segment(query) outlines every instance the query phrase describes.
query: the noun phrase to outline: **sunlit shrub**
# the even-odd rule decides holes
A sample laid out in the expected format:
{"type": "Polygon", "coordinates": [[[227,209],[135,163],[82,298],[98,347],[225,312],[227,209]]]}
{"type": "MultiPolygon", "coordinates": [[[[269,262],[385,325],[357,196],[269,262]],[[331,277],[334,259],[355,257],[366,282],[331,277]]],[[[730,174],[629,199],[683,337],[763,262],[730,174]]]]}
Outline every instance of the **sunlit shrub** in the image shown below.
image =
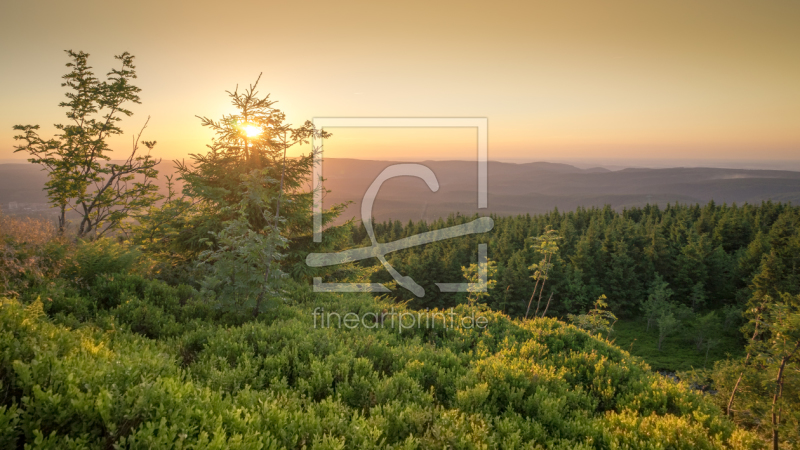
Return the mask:
{"type": "Polygon", "coordinates": [[[129,247],[110,239],[103,238],[92,241],[83,241],[78,244],[76,249],[64,271],[64,275],[83,287],[89,287],[94,285],[102,275],[122,274],[131,273],[140,262],[141,254],[134,248],[129,247]]]}
{"type": "MultiPolygon", "coordinates": [[[[181,319],[196,301],[190,288],[175,288],[130,276],[98,281],[101,292],[119,292],[118,305],[98,312],[95,321],[115,319],[99,328],[88,323],[75,331],[50,323],[40,300],[27,306],[7,300],[0,309],[0,379],[0,439],[13,448],[24,442],[50,448],[86,448],[112,446],[127,448],[491,448],[758,448],[752,435],[737,429],[700,395],[651,372],[641,361],[573,326],[547,318],[519,323],[493,311],[465,306],[457,311],[459,317],[478,311],[489,318],[486,330],[411,330],[313,327],[311,305],[277,308],[272,316],[238,326],[220,325],[213,319],[181,319]],[[191,296],[183,305],[181,295],[191,296]]],[[[340,312],[378,310],[387,306],[363,295],[324,295],[317,302],[340,312]]]]}

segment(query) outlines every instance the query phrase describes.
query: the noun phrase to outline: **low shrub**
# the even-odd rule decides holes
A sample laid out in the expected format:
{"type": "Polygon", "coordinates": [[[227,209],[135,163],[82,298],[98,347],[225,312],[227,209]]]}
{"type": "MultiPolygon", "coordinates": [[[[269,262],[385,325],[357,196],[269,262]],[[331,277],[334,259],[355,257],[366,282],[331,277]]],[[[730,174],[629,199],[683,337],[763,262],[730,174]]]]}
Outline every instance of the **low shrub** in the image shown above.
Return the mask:
{"type": "MultiPolygon", "coordinates": [[[[489,320],[486,329],[451,329],[438,322],[432,331],[423,329],[314,327],[311,305],[278,308],[272,316],[233,327],[201,319],[178,321],[182,310],[193,308],[191,298],[182,307],[178,289],[149,286],[131,278],[123,283],[143,290],[123,290],[117,306],[97,315],[98,322],[112,316],[122,327],[85,325],[73,330],[50,322],[40,300],[27,305],[5,299],[0,310],[0,436],[4,447],[18,447],[25,443],[44,448],[564,448],[758,448],[754,435],[737,429],[698,393],[651,372],[645,363],[575,327],[547,318],[522,323],[488,310],[463,305],[454,311],[458,319],[478,312],[489,320]]],[[[336,312],[379,310],[389,306],[362,295],[339,296],[325,293],[319,303],[336,312]]]]}
{"type": "Polygon", "coordinates": [[[132,272],[143,264],[140,252],[134,247],[130,247],[108,238],[102,238],[92,241],[82,241],[78,243],[76,248],[64,270],[63,275],[82,287],[87,288],[95,285],[99,278],[104,275],[125,274],[132,272]]]}
{"type": "Polygon", "coordinates": [[[70,246],[68,241],[57,236],[55,225],[50,221],[38,218],[6,216],[0,210],[0,295],[13,296],[25,295],[29,289],[56,277],[62,269],[64,260],[70,246]]]}

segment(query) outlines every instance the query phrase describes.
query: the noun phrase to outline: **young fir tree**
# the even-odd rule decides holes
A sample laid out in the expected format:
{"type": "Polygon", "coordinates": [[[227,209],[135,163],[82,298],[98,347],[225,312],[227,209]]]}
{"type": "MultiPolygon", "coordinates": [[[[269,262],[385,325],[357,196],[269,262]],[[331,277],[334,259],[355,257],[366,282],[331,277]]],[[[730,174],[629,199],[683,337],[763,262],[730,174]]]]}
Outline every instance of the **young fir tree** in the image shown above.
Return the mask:
{"type": "Polygon", "coordinates": [[[670,299],[672,295],[672,290],[668,288],[669,284],[661,276],[657,274],[654,281],[651,285],[650,292],[647,299],[641,303],[641,309],[647,321],[647,327],[646,331],[648,331],[653,323],[657,321],[660,317],[671,309],[670,299]]]}
{"type": "Polygon", "coordinates": [[[242,177],[242,191],[246,194],[237,205],[225,206],[220,210],[220,214],[234,216],[223,222],[223,229],[218,232],[210,232],[211,236],[207,242],[211,248],[199,254],[201,263],[209,267],[208,274],[200,283],[204,290],[216,296],[219,300],[218,304],[227,309],[250,309],[256,317],[264,305],[273,300],[280,298],[280,280],[285,275],[280,268],[280,261],[284,256],[280,251],[287,245],[287,240],[281,235],[280,226],[283,221],[278,215],[273,216],[266,203],[269,197],[265,191],[264,183],[275,181],[259,176],[259,172],[255,171],[242,177]],[[267,224],[261,229],[255,229],[251,226],[249,212],[253,208],[260,208],[267,224]]]}
{"type": "Polygon", "coordinates": [[[659,332],[658,343],[658,350],[661,351],[663,343],[668,336],[676,331],[680,324],[680,320],[676,318],[673,312],[669,311],[664,313],[657,319],[657,323],[659,332]]]}
{"type": "MultiPolygon", "coordinates": [[[[299,156],[287,157],[289,149],[309,143],[312,137],[320,140],[330,137],[329,133],[315,129],[309,120],[297,128],[285,122],[285,115],[267,95],[259,98],[257,90],[258,81],[242,92],[237,89],[228,94],[237,113],[223,116],[219,121],[200,116],[202,125],[211,129],[215,135],[206,154],[192,154],[192,164],[178,162],[177,169],[184,182],[184,194],[195,202],[181,242],[210,269],[204,286],[217,292],[222,304],[245,305],[257,315],[267,301],[277,295],[277,284],[285,272],[300,277],[306,265],[301,262],[307,254],[312,234],[312,220],[311,207],[318,180],[310,180],[316,147],[299,156]]],[[[323,226],[339,215],[346,205],[336,205],[323,212],[323,226]]],[[[327,232],[327,237],[340,237],[346,226],[327,232]]]]}

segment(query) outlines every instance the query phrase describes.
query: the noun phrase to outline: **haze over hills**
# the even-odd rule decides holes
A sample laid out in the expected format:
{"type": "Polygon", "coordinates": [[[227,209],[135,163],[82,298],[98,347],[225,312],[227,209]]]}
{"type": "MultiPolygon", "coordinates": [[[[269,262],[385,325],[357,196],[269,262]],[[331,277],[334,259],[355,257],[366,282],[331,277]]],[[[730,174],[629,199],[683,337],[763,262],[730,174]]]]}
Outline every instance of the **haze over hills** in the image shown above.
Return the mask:
{"type": "MultiPolygon", "coordinates": [[[[432,220],[457,212],[468,215],[478,212],[504,215],[547,212],[558,206],[560,210],[609,205],[615,209],[644,205],[649,202],[663,205],[668,202],[697,203],[703,204],[713,200],[718,203],[759,203],[766,200],[800,203],[800,172],[791,171],[705,168],[625,169],[616,171],[600,168],[581,169],[567,164],[541,162],[520,164],[490,161],[488,168],[488,209],[477,210],[477,163],[465,161],[426,161],[422,163],[435,173],[440,184],[439,192],[431,192],[421,178],[401,177],[388,180],[383,185],[374,204],[373,215],[378,221],[390,219],[406,220],[432,220]]],[[[352,201],[343,218],[360,217],[361,200],[370,184],[383,169],[399,162],[332,158],[326,158],[323,167],[326,189],[332,191],[325,196],[324,205],[352,201]]],[[[48,202],[42,189],[47,175],[32,164],[0,164],[0,207],[8,212],[9,203],[26,204],[43,204],[48,202]]],[[[159,167],[161,176],[173,173],[172,163],[164,161],[159,167]]]]}
{"type": "MultiPolygon", "coordinates": [[[[0,211],[8,213],[33,213],[37,215],[56,214],[56,210],[49,207],[46,193],[43,189],[47,180],[47,174],[40,166],[26,162],[0,164],[0,211]]],[[[155,167],[159,170],[159,184],[161,193],[166,194],[166,185],[162,182],[164,175],[174,174],[174,165],[172,161],[164,161],[155,167]]]]}
{"type": "MultiPolygon", "coordinates": [[[[612,171],[601,168],[580,169],[567,164],[533,163],[521,164],[490,162],[488,169],[488,208],[480,211],[504,215],[547,212],[556,207],[562,210],[573,210],[579,207],[603,206],[607,204],[618,210],[627,207],[642,206],[649,202],[663,205],[668,202],[705,203],[711,200],[720,203],[759,203],[765,200],[800,203],[800,172],[787,171],[701,168],[627,169],[612,171]]],[[[456,212],[467,215],[477,212],[477,163],[462,161],[425,161],[425,165],[436,174],[440,184],[439,192],[431,192],[421,179],[406,177],[390,179],[384,183],[375,202],[372,215],[379,221],[391,218],[402,220],[435,219],[456,212]]],[[[326,158],[323,168],[326,188],[331,190],[324,200],[326,205],[354,199],[347,211],[347,217],[360,216],[360,200],[376,176],[394,162],[326,158]]]]}

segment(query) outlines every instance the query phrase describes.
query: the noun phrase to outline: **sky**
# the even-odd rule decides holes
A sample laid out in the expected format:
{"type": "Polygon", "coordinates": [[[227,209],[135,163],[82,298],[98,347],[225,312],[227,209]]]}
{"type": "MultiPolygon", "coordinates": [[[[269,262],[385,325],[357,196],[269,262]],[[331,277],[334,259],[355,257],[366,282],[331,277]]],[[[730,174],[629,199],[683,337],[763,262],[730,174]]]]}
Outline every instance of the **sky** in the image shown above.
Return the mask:
{"type": "MultiPolygon", "coordinates": [[[[126,51],[135,54],[142,102],[123,124],[127,136],[112,142],[121,154],[130,147],[130,136],[151,116],[145,137],[159,142],[153,153],[168,160],[203,151],[211,136],[195,115],[217,118],[232,111],[225,91],[250,84],[263,72],[258,90],[276,100],[293,124],[315,117],[488,117],[490,160],[574,162],[667,161],[687,162],[752,161],[775,165],[800,164],[800,2],[787,0],[757,1],[614,1],[442,2],[422,1],[392,2],[148,1],[75,1],[2,0],[0,10],[0,161],[22,156],[13,152],[13,124],[41,124],[45,135],[53,132],[52,124],[65,122],[60,76],[67,72],[65,49],[86,51],[98,75],[107,72],[114,64],[113,55],[126,51]]],[[[469,159],[475,156],[474,130],[390,130],[332,129],[334,136],[325,146],[326,156],[371,159],[469,159]]]]}

